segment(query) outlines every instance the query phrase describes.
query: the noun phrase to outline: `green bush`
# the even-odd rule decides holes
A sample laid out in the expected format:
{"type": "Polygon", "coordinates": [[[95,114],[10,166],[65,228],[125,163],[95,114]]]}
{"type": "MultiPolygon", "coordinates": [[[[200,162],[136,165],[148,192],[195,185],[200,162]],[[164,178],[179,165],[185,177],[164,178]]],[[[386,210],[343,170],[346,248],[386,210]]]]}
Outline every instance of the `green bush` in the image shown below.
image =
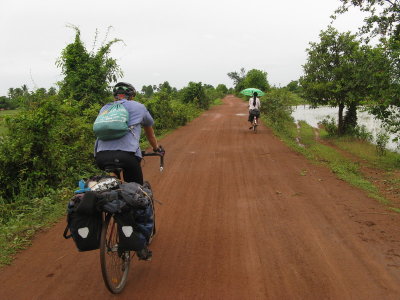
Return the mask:
{"type": "Polygon", "coordinates": [[[388,135],[385,133],[381,132],[377,134],[376,141],[376,151],[379,156],[383,156],[386,154],[386,150],[387,144],[389,141],[389,135],[388,135]]]}
{"type": "Polygon", "coordinates": [[[181,99],[183,103],[193,103],[200,108],[204,109],[208,109],[210,104],[211,100],[207,95],[204,87],[201,82],[197,83],[193,82],[189,82],[188,86],[180,90],[179,94],[181,99]]]}
{"type": "Polygon", "coordinates": [[[68,103],[62,102],[55,97],[49,97],[34,104],[30,110],[23,110],[18,114],[7,119],[8,133],[4,135],[3,139],[0,145],[0,183],[3,188],[0,191],[0,197],[5,197],[9,203],[17,195],[24,191],[31,196],[40,196],[46,194],[48,187],[53,187],[70,182],[72,178],[89,170],[93,159],[93,145],[92,120],[97,107],[92,112],[88,111],[83,115],[74,101],[68,103]]]}
{"type": "Polygon", "coordinates": [[[154,127],[156,134],[174,127],[173,118],[172,120],[171,116],[173,112],[170,101],[170,97],[165,93],[157,93],[154,97],[145,101],[144,103],[147,108],[154,119],[155,123],[154,127]]]}
{"type": "Polygon", "coordinates": [[[371,142],[373,139],[373,135],[367,129],[365,125],[360,125],[362,126],[356,125],[350,132],[349,130],[350,135],[351,135],[360,140],[366,142],[371,142]]]}
{"type": "Polygon", "coordinates": [[[338,128],[336,122],[334,118],[330,116],[326,116],[320,123],[319,121],[319,125],[323,126],[323,127],[330,137],[331,136],[336,136],[338,132],[338,128]]]}
{"type": "Polygon", "coordinates": [[[286,125],[293,122],[291,115],[293,109],[292,107],[298,97],[297,95],[284,89],[273,89],[262,98],[261,99],[261,110],[262,114],[266,117],[268,124],[278,130],[284,130],[288,127],[284,125],[286,125]]]}

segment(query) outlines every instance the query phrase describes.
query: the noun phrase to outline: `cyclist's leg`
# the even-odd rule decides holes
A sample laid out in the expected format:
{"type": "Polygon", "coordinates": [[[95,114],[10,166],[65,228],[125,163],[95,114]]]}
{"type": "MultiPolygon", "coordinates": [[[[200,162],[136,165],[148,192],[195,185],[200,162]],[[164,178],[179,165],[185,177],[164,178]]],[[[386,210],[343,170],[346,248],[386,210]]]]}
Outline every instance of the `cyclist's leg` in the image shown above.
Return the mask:
{"type": "Polygon", "coordinates": [[[96,153],[96,163],[99,168],[103,170],[107,166],[113,165],[113,163],[118,162],[124,169],[124,178],[126,182],[136,182],[142,185],[143,183],[143,175],[140,163],[141,158],[135,156],[133,152],[119,151],[103,151],[96,153]]]}
{"type": "Polygon", "coordinates": [[[135,156],[133,152],[118,151],[117,157],[122,164],[124,169],[124,178],[126,182],[135,182],[140,184],[143,185],[143,175],[142,171],[141,164],[140,165],[141,158],[135,156]]]}

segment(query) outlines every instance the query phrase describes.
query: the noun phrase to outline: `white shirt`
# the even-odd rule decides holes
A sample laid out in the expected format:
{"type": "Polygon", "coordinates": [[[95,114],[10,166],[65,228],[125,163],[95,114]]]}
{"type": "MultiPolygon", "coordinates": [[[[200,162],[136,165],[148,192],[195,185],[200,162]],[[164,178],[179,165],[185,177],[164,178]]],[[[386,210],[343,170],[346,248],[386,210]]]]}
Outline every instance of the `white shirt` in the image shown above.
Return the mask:
{"type": "Polygon", "coordinates": [[[254,98],[252,96],[249,100],[249,110],[258,109],[260,109],[261,106],[260,101],[258,97],[256,97],[256,104],[254,107],[253,102],[254,98]]]}

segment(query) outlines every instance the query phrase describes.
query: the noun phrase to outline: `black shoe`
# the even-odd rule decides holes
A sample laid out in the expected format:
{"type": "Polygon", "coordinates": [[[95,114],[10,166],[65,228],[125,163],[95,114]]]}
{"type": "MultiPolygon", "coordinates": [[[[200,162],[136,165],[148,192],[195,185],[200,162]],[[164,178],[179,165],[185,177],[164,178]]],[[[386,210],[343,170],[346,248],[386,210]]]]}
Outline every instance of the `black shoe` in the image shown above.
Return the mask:
{"type": "Polygon", "coordinates": [[[248,128],[250,129],[249,130],[253,129],[253,126],[252,126],[248,128]]]}
{"type": "Polygon", "coordinates": [[[137,257],[138,255],[139,260],[151,261],[152,257],[152,251],[150,250],[146,247],[141,250],[137,251],[136,250],[137,257]]]}

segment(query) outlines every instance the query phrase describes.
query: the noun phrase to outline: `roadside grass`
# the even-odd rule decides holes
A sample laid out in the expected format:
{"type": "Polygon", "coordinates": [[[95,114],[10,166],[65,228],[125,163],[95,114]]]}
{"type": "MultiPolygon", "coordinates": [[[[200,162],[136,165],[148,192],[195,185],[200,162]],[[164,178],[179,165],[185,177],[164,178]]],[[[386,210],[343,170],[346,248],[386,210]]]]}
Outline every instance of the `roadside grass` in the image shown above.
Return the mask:
{"type": "Polygon", "coordinates": [[[16,253],[21,250],[29,246],[34,235],[40,230],[47,228],[59,220],[61,216],[65,214],[66,210],[66,204],[68,199],[71,195],[71,189],[65,189],[55,192],[53,191],[48,197],[29,199],[30,198],[21,199],[16,203],[9,204],[1,203],[0,208],[0,267],[11,263],[16,253]],[[6,214],[7,220],[3,219],[6,214]]]}
{"type": "Polygon", "coordinates": [[[352,138],[348,137],[342,137],[333,139],[333,143],[338,147],[360,158],[373,167],[389,171],[400,168],[400,154],[392,151],[386,150],[385,155],[377,155],[377,148],[375,145],[352,138]]]}
{"type": "MultiPolygon", "coordinates": [[[[360,169],[360,163],[352,160],[341,153],[340,151],[321,142],[328,138],[327,132],[323,129],[319,130],[319,136],[316,138],[315,129],[308,124],[300,121],[298,128],[289,122],[283,126],[287,129],[282,129],[282,124],[278,127],[273,127],[274,132],[278,136],[290,147],[294,150],[301,153],[312,162],[327,165],[336,176],[352,185],[365,191],[371,197],[395,211],[400,212],[400,209],[393,206],[389,200],[385,198],[376,186],[367,178],[362,173],[360,169]]],[[[370,144],[351,141],[341,138],[329,138],[330,142],[337,143],[338,147],[366,161],[377,168],[388,170],[393,170],[393,168],[400,158],[400,154],[393,153],[385,157],[377,157],[374,146],[370,144]]],[[[264,120],[268,125],[268,120],[264,120]]],[[[397,184],[400,184],[397,178],[397,184]]]]}

